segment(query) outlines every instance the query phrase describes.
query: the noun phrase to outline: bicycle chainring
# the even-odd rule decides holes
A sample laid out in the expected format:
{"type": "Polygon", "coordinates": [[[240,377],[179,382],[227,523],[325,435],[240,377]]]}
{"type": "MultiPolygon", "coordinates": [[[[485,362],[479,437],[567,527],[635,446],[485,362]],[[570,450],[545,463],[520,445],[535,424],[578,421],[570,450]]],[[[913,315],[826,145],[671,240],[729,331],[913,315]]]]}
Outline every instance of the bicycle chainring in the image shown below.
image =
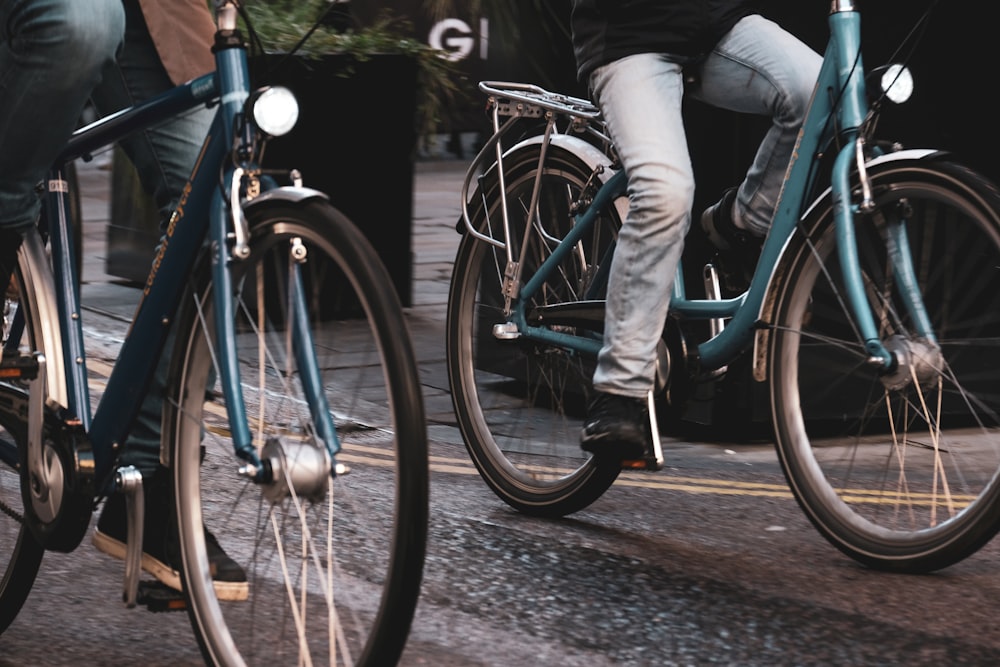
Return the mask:
{"type": "Polygon", "coordinates": [[[95,496],[94,475],[95,468],[90,443],[80,423],[74,420],[65,420],[47,411],[43,441],[42,470],[29,469],[27,458],[27,447],[21,447],[21,488],[25,514],[24,519],[36,540],[48,550],[70,552],[80,544],[88,529],[93,509],[95,496]]]}

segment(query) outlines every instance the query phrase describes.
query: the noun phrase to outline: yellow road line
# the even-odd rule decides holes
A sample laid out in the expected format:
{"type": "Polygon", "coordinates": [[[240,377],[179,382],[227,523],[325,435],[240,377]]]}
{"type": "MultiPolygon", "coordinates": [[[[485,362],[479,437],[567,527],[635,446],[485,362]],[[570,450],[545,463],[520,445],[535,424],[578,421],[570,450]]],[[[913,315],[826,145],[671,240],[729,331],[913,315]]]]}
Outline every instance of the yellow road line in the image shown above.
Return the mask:
{"type": "MultiPolygon", "coordinates": [[[[622,473],[615,484],[629,487],[676,491],[693,494],[708,494],[789,499],[793,497],[787,485],[694,477],[674,476],[661,471],[642,473],[622,473]]],[[[936,503],[944,507],[946,500],[928,493],[898,494],[894,492],[857,488],[840,490],[840,498],[848,503],[891,504],[930,505],[936,503]]],[[[346,463],[377,465],[385,468],[394,464],[383,448],[352,443],[349,450],[338,455],[338,459],[346,463]]],[[[479,475],[469,458],[432,455],[428,457],[430,472],[466,475],[479,475]]],[[[88,359],[88,370],[107,378],[113,366],[100,360],[88,359]]],[[[963,505],[975,500],[975,496],[963,494],[949,497],[952,503],[963,505]]],[[[568,474],[571,470],[563,468],[540,469],[539,473],[551,475],[568,474]]],[[[223,407],[207,403],[205,409],[218,416],[226,416],[223,407]]],[[[228,428],[208,426],[208,429],[222,436],[228,436],[228,428]]],[[[98,379],[94,384],[101,385],[98,379]]]]}

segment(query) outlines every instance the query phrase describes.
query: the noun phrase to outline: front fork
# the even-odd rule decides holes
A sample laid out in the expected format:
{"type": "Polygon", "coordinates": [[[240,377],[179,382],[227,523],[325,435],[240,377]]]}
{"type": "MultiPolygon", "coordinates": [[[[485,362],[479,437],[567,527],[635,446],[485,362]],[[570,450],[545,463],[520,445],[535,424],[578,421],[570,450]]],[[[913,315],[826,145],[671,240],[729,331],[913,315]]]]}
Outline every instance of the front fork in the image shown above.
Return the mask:
{"type": "MultiPolygon", "coordinates": [[[[864,138],[859,136],[839,153],[835,161],[832,177],[832,194],[838,255],[847,298],[869,357],[867,362],[887,373],[898,365],[898,356],[884,345],[867,296],[865,282],[860,264],[854,222],[857,215],[869,217],[876,213],[877,205],[872,196],[871,182],[865,166],[864,138]],[[862,197],[860,203],[854,205],[851,193],[850,178],[852,166],[856,168],[862,197]]],[[[913,267],[904,220],[895,218],[886,225],[888,258],[894,268],[903,304],[916,326],[915,336],[935,346],[935,337],[923,301],[913,267]]]]}
{"type": "MultiPolygon", "coordinates": [[[[251,256],[250,233],[243,210],[241,193],[256,192],[259,183],[255,174],[238,167],[228,177],[231,187],[228,204],[221,196],[217,197],[212,208],[211,237],[213,259],[212,270],[217,352],[220,369],[220,381],[226,402],[234,450],[248,465],[240,469],[242,474],[264,484],[274,484],[276,472],[286,470],[287,466],[276,452],[276,442],[260,443],[262,450],[257,448],[250,430],[246,406],[241,390],[235,322],[235,289],[231,267],[251,256]]],[[[324,444],[327,463],[321,466],[330,474],[345,473],[347,469],[336,462],[336,455],[341,448],[325,394],[309,321],[300,267],[309,260],[307,249],[300,239],[292,238],[288,245],[289,287],[288,302],[292,311],[288,318],[290,345],[315,428],[316,435],[324,444]]]]}

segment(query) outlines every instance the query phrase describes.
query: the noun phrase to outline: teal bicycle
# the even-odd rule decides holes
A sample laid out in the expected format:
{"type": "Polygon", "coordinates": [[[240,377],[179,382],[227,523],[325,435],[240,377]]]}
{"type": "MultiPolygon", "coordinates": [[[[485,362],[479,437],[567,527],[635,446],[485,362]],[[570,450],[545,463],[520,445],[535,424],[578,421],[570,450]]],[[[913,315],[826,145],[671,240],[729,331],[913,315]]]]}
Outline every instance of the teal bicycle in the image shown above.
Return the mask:
{"type": "MultiPolygon", "coordinates": [[[[880,113],[890,101],[903,101],[913,81],[900,64],[865,71],[861,57],[860,14],[851,0],[836,0],[828,16],[830,35],[819,80],[770,231],[747,289],[727,295],[716,261],[679,269],[657,361],[657,386],[649,396],[654,435],[659,421],[676,419],[701,385],[721,379],[735,362],[749,362],[753,379],[766,385],[777,457],[797,502],[820,533],[844,553],[873,568],[922,573],[955,564],[987,543],[1000,528],[1000,194],[994,185],[939,150],[904,148],[875,136],[880,113]]],[[[589,101],[521,83],[484,82],[495,131],[471,166],[462,195],[463,215],[448,304],[447,357],[453,402],[468,451],[485,482],[504,501],[525,514],[558,517],[586,508],[612,486],[622,467],[581,452],[579,438],[602,330],[604,289],[616,235],[627,208],[625,181],[596,107],[589,101]]],[[[661,469],[665,457],[657,434],[646,468],[661,469]]]]}
{"type": "Polygon", "coordinates": [[[272,174],[259,163],[268,138],[288,131],[298,112],[290,91],[276,87],[250,89],[247,46],[238,25],[238,2],[217,0],[216,71],[77,130],[49,176],[45,220],[21,245],[15,276],[5,300],[4,351],[0,372],[0,633],[8,628],[30,592],[45,550],[71,552],[82,542],[97,503],[111,494],[125,494],[129,526],[123,590],[125,605],[159,611],[185,608],[206,662],[213,665],[278,664],[394,665],[404,649],[420,590],[428,522],[427,434],[417,369],[402,310],[387,272],[363,234],[318,191],[304,187],[297,173],[272,174]],[[217,108],[214,122],[158,252],[118,358],[92,410],[69,193],[66,167],[129,134],[203,105],[217,108]],[[161,355],[169,359],[163,415],[161,460],[169,470],[170,523],[177,524],[180,592],[140,580],[144,502],[142,474],[118,460],[161,355]],[[209,566],[206,529],[247,572],[244,590],[217,590],[209,566]]]}

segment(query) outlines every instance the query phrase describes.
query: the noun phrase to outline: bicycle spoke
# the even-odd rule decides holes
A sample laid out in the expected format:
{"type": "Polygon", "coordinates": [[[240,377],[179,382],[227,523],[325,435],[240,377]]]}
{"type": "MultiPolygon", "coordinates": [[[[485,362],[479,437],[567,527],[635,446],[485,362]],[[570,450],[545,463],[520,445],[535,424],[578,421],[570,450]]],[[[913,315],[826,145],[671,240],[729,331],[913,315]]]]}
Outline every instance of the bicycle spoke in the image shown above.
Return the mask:
{"type": "Polygon", "coordinates": [[[858,217],[857,232],[863,284],[880,339],[896,360],[889,369],[871,361],[845,296],[830,215],[819,210],[789,257],[795,257],[771,334],[772,391],[780,457],[796,497],[820,532],[846,553],[871,566],[908,571],[924,571],[942,568],[974,552],[1000,528],[1000,517],[992,509],[1000,495],[1000,396],[992,371],[1000,360],[1000,297],[985,285],[995,284],[1000,268],[1000,194],[966,169],[939,162],[931,168],[888,167],[874,177],[876,214],[858,217]],[[908,301],[910,286],[922,301],[917,308],[908,301]],[[933,331],[921,335],[928,322],[933,331]]]}
{"type": "Polygon", "coordinates": [[[208,654],[221,654],[237,645],[243,658],[252,665],[291,660],[299,664],[380,664],[402,650],[419,589],[426,525],[426,436],[413,358],[407,340],[398,336],[406,326],[387,280],[380,284],[374,254],[350,259],[341,250],[358,241],[353,226],[323,207],[255,221],[254,248],[238,286],[234,314],[241,387],[258,457],[274,472],[273,482],[254,482],[240,471],[246,464],[236,459],[217,384],[222,374],[214,355],[210,292],[195,290],[189,311],[189,336],[181,341],[173,377],[178,381],[170,420],[185,567],[186,589],[200,612],[192,617],[208,654]],[[207,527],[230,556],[246,569],[250,599],[228,602],[206,583],[207,552],[195,526],[207,527]],[[299,288],[317,295],[321,283],[327,298],[304,300],[324,401],[309,400],[300,363],[311,356],[300,354],[299,288]],[[337,443],[323,442],[314,407],[327,402],[337,430],[337,443]],[[288,244],[300,244],[307,262],[290,266],[288,244]],[[327,445],[333,444],[338,468],[334,471],[327,445]],[[341,310],[326,312],[332,302],[341,310]]]}
{"type": "MultiPolygon", "coordinates": [[[[615,466],[600,467],[579,448],[579,435],[590,390],[594,358],[517,332],[514,337],[495,336],[495,325],[513,326],[503,311],[508,286],[501,280],[506,253],[469,236],[460,245],[452,280],[447,328],[449,376],[463,437],[482,476],[501,498],[519,510],[542,515],[561,515],[588,505],[608,487],[619,471],[615,466]]],[[[605,211],[530,295],[521,290],[575,224],[572,213],[587,196],[594,172],[552,147],[546,169],[539,173],[537,146],[505,159],[508,209],[513,251],[520,264],[521,284],[510,287],[514,305],[522,308],[529,325],[535,329],[588,336],[595,333],[559,319],[549,307],[580,302],[587,293],[620,225],[615,211],[605,211]],[[537,185],[535,210],[528,210],[537,185]]],[[[473,224],[485,231],[500,213],[498,192],[482,196],[483,206],[473,224]]],[[[481,181],[487,189],[494,182],[487,178],[481,181]]]]}

